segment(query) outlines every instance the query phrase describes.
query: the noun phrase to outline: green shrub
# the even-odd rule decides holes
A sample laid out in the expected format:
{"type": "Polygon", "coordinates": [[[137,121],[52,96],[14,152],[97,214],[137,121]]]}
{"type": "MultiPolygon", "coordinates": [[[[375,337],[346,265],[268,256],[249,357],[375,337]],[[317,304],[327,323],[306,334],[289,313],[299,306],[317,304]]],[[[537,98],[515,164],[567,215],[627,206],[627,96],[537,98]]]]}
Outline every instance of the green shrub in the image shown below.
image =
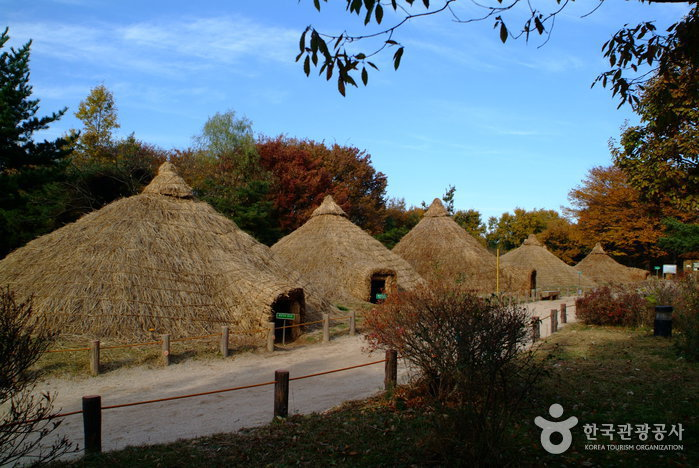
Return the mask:
{"type": "Polygon", "coordinates": [[[676,298],[673,304],[674,308],[673,320],[674,326],[677,332],[675,342],[680,352],[686,359],[694,361],[699,361],[699,278],[695,275],[687,275],[676,282],[677,286],[677,293],[676,298]]]}

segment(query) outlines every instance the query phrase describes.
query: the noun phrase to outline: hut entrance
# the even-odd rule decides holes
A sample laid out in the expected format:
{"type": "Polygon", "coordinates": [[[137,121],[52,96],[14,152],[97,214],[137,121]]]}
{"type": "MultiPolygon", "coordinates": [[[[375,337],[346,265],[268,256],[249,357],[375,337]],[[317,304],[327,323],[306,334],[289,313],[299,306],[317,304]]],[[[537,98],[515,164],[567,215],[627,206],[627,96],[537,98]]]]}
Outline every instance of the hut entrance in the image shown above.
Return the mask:
{"type": "Polygon", "coordinates": [[[304,308],[303,294],[299,297],[295,297],[298,295],[280,296],[272,305],[273,320],[275,324],[275,343],[291,342],[298,338],[301,334],[301,327],[299,326],[288,328],[280,328],[292,325],[302,323],[304,308]]]}
{"type": "Polygon", "coordinates": [[[388,288],[392,279],[393,279],[392,275],[386,274],[378,274],[376,273],[372,275],[371,280],[370,295],[369,302],[374,303],[382,302],[386,299],[387,295],[388,288]]]}
{"type": "Polygon", "coordinates": [[[536,274],[537,276],[536,270],[531,271],[530,280],[530,285],[531,297],[535,297],[536,295],[536,274]]]}

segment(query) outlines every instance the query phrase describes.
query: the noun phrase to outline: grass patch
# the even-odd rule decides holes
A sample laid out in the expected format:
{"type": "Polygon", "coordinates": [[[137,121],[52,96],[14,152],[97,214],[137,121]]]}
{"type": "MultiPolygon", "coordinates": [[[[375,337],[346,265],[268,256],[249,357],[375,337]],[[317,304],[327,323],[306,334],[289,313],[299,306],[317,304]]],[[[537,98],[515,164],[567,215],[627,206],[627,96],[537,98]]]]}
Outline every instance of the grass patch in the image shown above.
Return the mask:
{"type": "MultiPolygon", "coordinates": [[[[511,466],[699,466],[698,414],[699,366],[677,358],[671,340],[651,336],[647,330],[578,325],[568,326],[545,341],[540,352],[554,354],[547,364],[551,374],[541,381],[535,397],[517,415],[508,435],[511,442],[504,448],[511,466]],[[682,451],[593,451],[584,449],[587,443],[609,444],[620,443],[617,436],[612,442],[601,438],[596,442],[586,442],[582,424],[605,424],[684,424],[683,441],[674,436],[663,443],[684,445],[682,451]],[[539,445],[540,429],[532,423],[536,416],[549,417],[547,411],[552,403],[560,403],[564,409],[563,419],[575,415],[579,421],[573,432],[573,445],[563,455],[550,455],[539,445]]],[[[350,403],[323,414],[299,415],[258,428],[244,430],[236,434],[225,434],[162,445],[130,448],[76,461],[73,466],[299,466],[431,466],[488,465],[488,459],[479,461],[455,459],[439,443],[450,436],[434,429],[439,426],[440,412],[422,403],[410,390],[400,389],[390,397],[382,396],[350,403]]],[[[625,444],[655,443],[638,441],[634,435],[625,444]]]]}

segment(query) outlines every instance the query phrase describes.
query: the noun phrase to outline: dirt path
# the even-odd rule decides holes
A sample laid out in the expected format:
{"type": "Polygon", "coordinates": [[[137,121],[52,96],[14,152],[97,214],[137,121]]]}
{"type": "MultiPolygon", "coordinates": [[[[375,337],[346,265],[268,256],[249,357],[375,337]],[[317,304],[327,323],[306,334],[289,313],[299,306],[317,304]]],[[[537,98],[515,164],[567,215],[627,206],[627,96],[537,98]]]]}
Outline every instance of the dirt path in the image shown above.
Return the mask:
{"type": "MultiPolygon", "coordinates": [[[[80,410],[82,395],[101,395],[103,406],[195,393],[273,381],[275,369],[288,369],[293,377],[360,364],[382,359],[381,353],[368,354],[363,350],[365,343],[361,336],[337,338],[327,344],[316,344],[268,354],[249,353],[222,360],[193,360],[163,368],[126,368],[92,378],[54,379],[40,383],[37,390],[57,393],[56,407],[65,412],[80,410]]],[[[102,444],[105,451],[118,449],[133,445],[161,443],[236,430],[268,423],[273,417],[273,385],[263,387],[152,404],[102,411],[102,444]]],[[[376,365],[290,382],[289,413],[307,413],[324,411],[348,400],[365,398],[383,389],[384,364],[376,365]]],[[[82,446],[83,434],[82,416],[76,415],[65,418],[58,432],[82,446]]],[[[533,303],[526,306],[530,314],[545,317],[562,302],[567,302],[570,322],[574,321],[573,299],[533,303]]],[[[542,338],[550,334],[548,320],[544,318],[541,329],[542,338]]],[[[409,378],[402,364],[399,369],[401,381],[409,378]]]]}

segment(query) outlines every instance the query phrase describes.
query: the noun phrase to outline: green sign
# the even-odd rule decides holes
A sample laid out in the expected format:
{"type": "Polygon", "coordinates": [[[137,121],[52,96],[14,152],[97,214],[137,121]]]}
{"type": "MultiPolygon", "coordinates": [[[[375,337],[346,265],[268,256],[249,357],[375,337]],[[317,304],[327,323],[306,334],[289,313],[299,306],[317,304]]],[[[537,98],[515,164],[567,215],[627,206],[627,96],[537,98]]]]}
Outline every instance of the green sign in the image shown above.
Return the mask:
{"type": "Polygon", "coordinates": [[[379,300],[385,300],[387,298],[387,294],[381,293],[377,293],[376,295],[376,299],[379,300]]]}
{"type": "Polygon", "coordinates": [[[660,270],[661,267],[659,266],[654,266],[655,271],[656,270],[660,270]]]}
{"type": "Polygon", "coordinates": [[[296,317],[296,315],[291,313],[276,313],[276,317],[277,319],[294,320],[296,317]]]}

